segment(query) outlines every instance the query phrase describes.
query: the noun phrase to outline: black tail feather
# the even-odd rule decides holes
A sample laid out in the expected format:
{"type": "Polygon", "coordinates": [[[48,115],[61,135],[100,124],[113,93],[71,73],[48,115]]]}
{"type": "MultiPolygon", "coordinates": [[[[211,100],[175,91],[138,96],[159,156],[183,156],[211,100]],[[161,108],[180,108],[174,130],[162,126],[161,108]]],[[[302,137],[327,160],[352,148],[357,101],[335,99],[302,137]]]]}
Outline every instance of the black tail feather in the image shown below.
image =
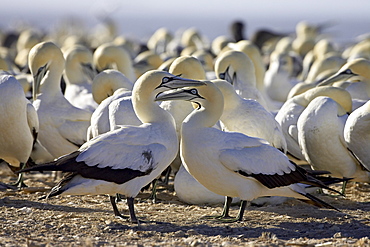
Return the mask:
{"type": "Polygon", "coordinates": [[[333,209],[340,212],[340,210],[329,204],[312,195],[308,193],[305,194],[301,193],[300,194],[308,198],[310,200],[299,199],[299,200],[309,204],[314,205],[321,208],[326,208],[333,209]]]}

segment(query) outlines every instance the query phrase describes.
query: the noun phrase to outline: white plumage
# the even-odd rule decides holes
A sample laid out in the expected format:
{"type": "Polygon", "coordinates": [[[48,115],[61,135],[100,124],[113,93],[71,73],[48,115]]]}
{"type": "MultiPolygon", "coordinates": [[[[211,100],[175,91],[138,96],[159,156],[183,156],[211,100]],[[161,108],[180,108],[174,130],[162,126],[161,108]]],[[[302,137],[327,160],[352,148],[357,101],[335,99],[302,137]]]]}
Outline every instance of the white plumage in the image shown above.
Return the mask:
{"type": "Polygon", "coordinates": [[[224,108],[220,120],[222,122],[223,130],[239,132],[249,136],[261,138],[269,142],[273,146],[285,152],[287,147],[285,139],[280,126],[275,119],[273,115],[269,112],[260,104],[256,101],[251,99],[244,99],[237,94],[233,86],[225,80],[214,80],[213,82],[222,92],[224,99],[224,108]]]}
{"type": "Polygon", "coordinates": [[[131,99],[131,92],[133,85],[131,81],[124,75],[120,72],[116,70],[104,70],[95,77],[93,81],[93,95],[99,104],[97,108],[93,113],[91,117],[91,124],[88,131],[88,139],[90,139],[114,129],[113,127],[111,130],[111,125],[116,125],[117,124],[117,119],[124,118],[122,121],[118,121],[121,125],[125,124],[138,126],[142,123],[137,117],[133,109],[131,99]],[[130,110],[120,110],[119,106],[121,102],[122,107],[125,105],[130,110]],[[121,100],[129,101],[124,105],[121,100]],[[104,99],[102,99],[107,96],[110,96],[104,99]]]}
{"type": "Polygon", "coordinates": [[[370,147],[370,101],[367,101],[364,105],[358,108],[350,114],[345,124],[344,131],[344,138],[349,148],[366,168],[366,169],[370,171],[370,151],[369,153],[370,147]]]}

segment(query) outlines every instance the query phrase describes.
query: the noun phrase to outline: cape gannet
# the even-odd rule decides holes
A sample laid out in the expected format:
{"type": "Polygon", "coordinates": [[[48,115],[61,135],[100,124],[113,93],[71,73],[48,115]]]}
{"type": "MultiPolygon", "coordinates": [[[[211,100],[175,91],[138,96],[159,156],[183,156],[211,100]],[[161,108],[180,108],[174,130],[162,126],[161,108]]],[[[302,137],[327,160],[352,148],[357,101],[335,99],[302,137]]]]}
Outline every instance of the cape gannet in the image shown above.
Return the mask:
{"type": "Polygon", "coordinates": [[[353,111],[349,116],[345,124],[344,131],[344,138],[348,146],[351,151],[367,170],[370,171],[370,156],[369,152],[370,148],[370,101],[367,101],[367,103],[353,111]]]}
{"type": "Polygon", "coordinates": [[[332,206],[305,192],[304,188],[296,183],[314,183],[321,187],[321,183],[314,179],[303,169],[294,164],[280,151],[258,138],[253,138],[237,132],[224,132],[213,127],[221,116],[223,108],[223,97],[219,89],[212,82],[206,82],[206,85],[195,88],[185,89],[161,94],[156,97],[156,101],[167,100],[187,100],[193,102],[197,107],[184,121],[182,126],[181,151],[181,156],[184,166],[192,176],[208,189],[216,193],[227,197],[223,217],[228,216],[228,207],[232,197],[239,197],[243,202],[236,220],[242,220],[246,202],[261,196],[286,196],[308,201],[318,206],[333,208],[332,206]]]}
{"type": "Polygon", "coordinates": [[[133,65],[132,59],[128,51],[121,47],[110,43],[104,43],[98,47],[95,51],[93,55],[93,59],[96,69],[100,72],[106,69],[115,69],[123,73],[130,81],[134,82],[137,78],[133,65]]]}
{"type": "MultiPolygon", "coordinates": [[[[101,72],[94,78],[92,86],[92,93],[95,100],[99,105],[93,113],[91,117],[91,124],[88,130],[87,138],[89,140],[99,135],[107,132],[111,130],[111,116],[116,116],[117,114],[110,113],[110,105],[115,101],[122,98],[129,98],[132,111],[133,111],[131,100],[131,94],[133,83],[124,75],[120,72],[116,70],[109,69],[101,72]]],[[[129,124],[132,125],[139,125],[142,123],[137,118],[135,112],[133,114],[137,120],[138,124],[129,124]]],[[[113,107],[113,109],[117,109],[117,107],[113,107]]],[[[128,115],[124,111],[123,114],[128,115]]]]}
{"type": "Polygon", "coordinates": [[[87,48],[81,45],[77,45],[79,46],[74,46],[67,51],[65,57],[66,60],[65,65],[64,77],[66,84],[64,95],[69,102],[76,107],[87,110],[93,112],[97,108],[98,104],[94,100],[92,94],[92,81],[96,75],[95,70],[93,66],[93,55],[91,51],[87,48]]]}
{"type": "Polygon", "coordinates": [[[239,95],[240,95],[244,98],[257,100],[261,105],[267,108],[267,104],[261,93],[256,87],[256,79],[254,65],[252,61],[244,52],[231,50],[222,53],[215,61],[215,70],[217,78],[225,80],[232,84],[239,95]]]}
{"type": "MultiPolygon", "coordinates": [[[[23,89],[19,82],[12,75],[0,75],[0,110],[1,114],[0,125],[0,158],[8,163],[12,170],[18,170],[25,166],[30,157],[33,146],[36,140],[39,129],[39,123],[36,111],[32,104],[26,99],[23,89]]],[[[22,177],[22,172],[18,177],[17,182],[13,185],[21,187],[25,186],[22,177]]]]}
{"type": "Polygon", "coordinates": [[[60,88],[60,83],[64,66],[64,58],[60,48],[51,42],[43,42],[34,46],[31,50],[29,56],[29,64],[31,72],[34,78],[33,85],[33,104],[38,114],[40,129],[38,137],[40,142],[55,159],[63,155],[74,151],[86,141],[86,131],[90,124],[91,113],[82,109],[75,107],[69,103],[63,95],[60,88]]]}
{"type": "Polygon", "coordinates": [[[351,95],[353,99],[370,100],[370,60],[362,58],[358,58],[350,61],[343,65],[338,72],[333,75],[325,80],[319,83],[318,86],[328,85],[332,85],[337,82],[348,82],[350,83],[341,84],[340,86],[346,89],[351,95]]]}

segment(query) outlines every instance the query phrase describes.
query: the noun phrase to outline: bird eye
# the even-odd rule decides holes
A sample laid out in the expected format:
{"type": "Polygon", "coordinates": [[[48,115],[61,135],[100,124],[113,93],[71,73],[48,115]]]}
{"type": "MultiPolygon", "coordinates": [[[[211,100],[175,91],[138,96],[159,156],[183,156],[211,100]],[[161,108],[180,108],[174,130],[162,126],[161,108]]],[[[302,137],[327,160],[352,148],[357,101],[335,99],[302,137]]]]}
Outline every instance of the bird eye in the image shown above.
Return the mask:
{"type": "Polygon", "coordinates": [[[162,79],[162,83],[166,83],[170,81],[170,78],[169,77],[165,77],[162,79]]]}
{"type": "Polygon", "coordinates": [[[225,80],[225,73],[220,73],[219,76],[219,78],[225,80]]]}
{"type": "Polygon", "coordinates": [[[191,91],[190,89],[190,93],[194,95],[197,95],[198,93],[196,89],[192,89],[191,91]]]}
{"type": "Polygon", "coordinates": [[[342,73],[348,74],[352,74],[352,71],[349,69],[346,70],[342,73]]]}

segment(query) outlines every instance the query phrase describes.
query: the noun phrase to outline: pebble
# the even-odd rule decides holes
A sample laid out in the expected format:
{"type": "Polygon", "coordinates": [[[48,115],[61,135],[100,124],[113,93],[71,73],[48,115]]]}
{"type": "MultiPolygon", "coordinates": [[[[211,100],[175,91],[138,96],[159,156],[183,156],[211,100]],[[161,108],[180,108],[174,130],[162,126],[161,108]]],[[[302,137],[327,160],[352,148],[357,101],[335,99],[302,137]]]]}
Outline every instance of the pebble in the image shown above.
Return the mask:
{"type": "Polygon", "coordinates": [[[180,230],[178,232],[177,230],[174,234],[174,237],[185,237],[185,235],[186,235],[184,231],[180,230]]]}
{"type": "Polygon", "coordinates": [[[225,241],[221,243],[221,246],[233,246],[233,244],[232,243],[228,241],[225,241]]]}
{"type": "Polygon", "coordinates": [[[199,235],[199,234],[196,230],[192,229],[188,230],[186,233],[190,236],[195,235],[199,235]]]}
{"type": "Polygon", "coordinates": [[[18,210],[18,211],[22,212],[27,213],[27,214],[32,212],[32,208],[28,207],[23,207],[18,210]]]}

